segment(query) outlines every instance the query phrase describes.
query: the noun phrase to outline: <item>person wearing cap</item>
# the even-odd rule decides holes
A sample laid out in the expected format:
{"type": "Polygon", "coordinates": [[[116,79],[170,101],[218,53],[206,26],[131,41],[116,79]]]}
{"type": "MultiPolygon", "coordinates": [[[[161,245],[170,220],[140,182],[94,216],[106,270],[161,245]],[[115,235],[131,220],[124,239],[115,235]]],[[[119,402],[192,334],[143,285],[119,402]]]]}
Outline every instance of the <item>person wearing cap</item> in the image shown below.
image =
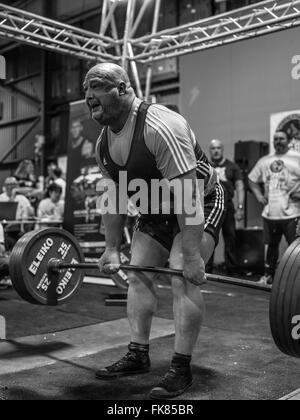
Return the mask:
{"type": "MultiPolygon", "coordinates": [[[[29,201],[23,194],[18,194],[18,180],[14,177],[9,177],[5,179],[3,187],[3,192],[0,196],[0,202],[17,202],[18,204],[15,217],[17,221],[25,221],[31,219],[35,217],[34,210],[29,201]]],[[[22,234],[21,227],[19,224],[8,223],[5,227],[6,241],[8,249],[11,249],[22,234]]]]}

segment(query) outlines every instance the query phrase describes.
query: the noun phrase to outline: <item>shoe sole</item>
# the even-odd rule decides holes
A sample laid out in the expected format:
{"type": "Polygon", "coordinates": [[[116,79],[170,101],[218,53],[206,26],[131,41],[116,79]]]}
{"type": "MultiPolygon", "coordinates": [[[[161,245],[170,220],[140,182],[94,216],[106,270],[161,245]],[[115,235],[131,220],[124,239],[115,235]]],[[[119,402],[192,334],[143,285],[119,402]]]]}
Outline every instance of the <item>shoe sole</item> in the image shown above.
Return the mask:
{"type": "Polygon", "coordinates": [[[130,376],[141,374],[145,374],[150,372],[150,369],[146,370],[140,371],[135,371],[120,373],[104,375],[102,376],[97,374],[95,375],[96,379],[103,380],[116,379],[121,377],[130,376]]]}
{"type": "Polygon", "coordinates": [[[170,393],[167,395],[152,395],[152,390],[151,393],[149,395],[150,399],[157,399],[166,400],[170,398],[174,398],[181,395],[189,389],[193,384],[193,382],[192,382],[186,386],[183,390],[178,391],[175,393],[170,393]]]}

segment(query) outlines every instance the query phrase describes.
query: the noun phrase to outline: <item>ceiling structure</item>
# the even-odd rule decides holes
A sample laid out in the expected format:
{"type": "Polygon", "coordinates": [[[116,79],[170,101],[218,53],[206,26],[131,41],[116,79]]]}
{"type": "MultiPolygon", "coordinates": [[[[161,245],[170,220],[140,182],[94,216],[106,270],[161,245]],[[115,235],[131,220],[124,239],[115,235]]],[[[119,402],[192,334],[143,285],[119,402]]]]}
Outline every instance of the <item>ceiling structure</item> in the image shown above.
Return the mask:
{"type": "Polygon", "coordinates": [[[130,65],[137,88],[140,97],[149,98],[152,76],[152,62],[179,56],[236,42],[274,32],[291,28],[300,25],[300,0],[267,0],[252,5],[169,29],[158,31],[158,26],[161,7],[162,0],[145,0],[141,3],[136,0],[127,0],[126,17],[122,39],[118,35],[115,15],[118,7],[125,5],[123,0],[104,0],[102,8],[99,12],[99,33],[90,32],[80,28],[66,24],[0,3],[0,37],[16,42],[33,46],[59,53],[75,56],[80,59],[98,62],[112,61],[122,64],[125,68],[130,65]],[[149,6],[153,8],[152,32],[136,38],[137,29],[141,29],[142,21],[149,6]],[[145,92],[142,92],[137,63],[144,63],[147,67],[147,72],[145,92]]]}

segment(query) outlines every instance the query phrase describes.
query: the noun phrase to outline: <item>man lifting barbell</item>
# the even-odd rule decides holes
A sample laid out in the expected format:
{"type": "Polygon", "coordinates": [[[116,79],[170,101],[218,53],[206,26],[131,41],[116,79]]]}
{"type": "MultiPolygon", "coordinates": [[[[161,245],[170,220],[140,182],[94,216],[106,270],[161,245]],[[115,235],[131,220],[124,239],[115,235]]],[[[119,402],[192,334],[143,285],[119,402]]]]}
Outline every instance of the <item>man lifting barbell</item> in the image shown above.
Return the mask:
{"type": "MultiPolygon", "coordinates": [[[[184,193],[174,189],[170,214],[154,214],[148,211],[140,217],[134,234],[131,252],[131,264],[140,265],[165,266],[168,260],[171,268],[183,269],[184,278],[173,276],[171,280],[173,292],[175,327],[175,348],[170,370],[161,382],[150,393],[151,398],[170,398],[181,394],[193,383],[190,365],[193,349],[197,341],[204,314],[204,302],[199,286],[205,282],[205,264],[211,256],[218,241],[224,210],[224,191],[218,180],[217,176],[197,142],[194,134],[187,122],[182,116],[160,105],[148,105],[137,98],[125,70],[114,64],[106,63],[95,66],[87,73],[84,83],[87,104],[93,119],[105,127],[97,143],[96,156],[101,171],[105,179],[112,180],[118,189],[121,173],[126,173],[127,190],[129,197],[128,184],[137,179],[145,181],[150,190],[152,180],[178,180],[185,188],[184,193]],[[185,192],[195,207],[195,214],[200,214],[199,220],[192,226],[187,223],[192,214],[187,214],[183,205],[182,212],[174,213],[174,203],[181,203],[185,192]],[[202,179],[204,183],[205,204],[203,209],[200,200],[197,179],[202,179]]],[[[127,307],[131,336],[128,353],[119,361],[98,371],[96,375],[98,379],[108,379],[121,376],[148,372],[150,368],[149,349],[149,338],[152,318],[157,306],[157,293],[154,274],[130,272],[127,307]]],[[[120,263],[120,247],[125,218],[119,211],[115,214],[103,214],[106,234],[106,249],[99,262],[100,270],[110,274],[115,273],[120,263]]],[[[119,208],[124,207],[124,203],[119,203],[119,208]]]]}
{"type": "MultiPolygon", "coordinates": [[[[149,348],[149,336],[152,316],[156,308],[157,298],[155,283],[156,273],[171,274],[174,301],[175,333],[175,350],[170,370],[160,384],[151,391],[151,398],[169,398],[184,392],[192,383],[190,364],[192,352],[200,330],[204,309],[204,305],[199,286],[205,281],[204,264],[210,256],[217,242],[223,214],[224,197],[214,173],[197,143],[193,134],[186,121],[179,115],[157,105],[148,106],[136,99],[125,72],[119,66],[103,64],[94,68],[88,73],[85,83],[87,102],[95,119],[107,126],[98,142],[97,151],[100,168],[108,181],[118,183],[118,175],[121,170],[127,174],[127,180],[141,178],[150,183],[154,176],[193,181],[198,177],[203,179],[205,185],[204,218],[192,226],[186,224],[187,214],[143,214],[138,223],[133,240],[131,266],[120,265],[119,253],[124,221],[127,213],[127,203],[125,203],[125,213],[107,214],[103,217],[106,229],[107,249],[96,266],[113,275],[120,269],[129,270],[128,311],[131,333],[129,352],[121,360],[97,372],[97,378],[104,379],[146,372],[150,369],[149,348]],[[154,268],[145,266],[165,266],[168,259],[172,270],[154,268]]],[[[29,232],[20,239],[14,248],[10,260],[10,273],[16,291],[28,302],[45,305],[56,305],[68,302],[81,286],[86,268],[95,268],[92,264],[85,263],[81,248],[74,237],[61,229],[46,229],[38,232],[29,232]]],[[[274,340],[279,349],[289,355],[300,358],[300,340],[295,339],[293,331],[300,314],[300,284],[298,280],[300,269],[300,238],[288,248],[277,270],[270,300],[270,323],[274,340]]],[[[195,204],[195,211],[203,215],[201,204],[197,199],[197,183],[188,181],[189,195],[195,204]]],[[[182,199],[178,191],[174,190],[172,205],[182,199]]],[[[262,287],[253,282],[248,281],[245,287],[262,287]]],[[[233,278],[228,283],[236,284],[233,278]]]]}

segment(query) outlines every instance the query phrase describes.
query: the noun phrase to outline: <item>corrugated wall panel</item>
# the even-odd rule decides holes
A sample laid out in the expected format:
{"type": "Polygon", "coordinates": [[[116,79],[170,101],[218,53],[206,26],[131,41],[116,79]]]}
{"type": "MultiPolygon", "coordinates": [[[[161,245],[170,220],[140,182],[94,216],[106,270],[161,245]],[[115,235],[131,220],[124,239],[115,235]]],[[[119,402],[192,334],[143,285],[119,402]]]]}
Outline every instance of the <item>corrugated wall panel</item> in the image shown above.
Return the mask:
{"type": "Polygon", "coordinates": [[[12,129],[10,128],[2,128],[4,129],[0,129],[0,158],[2,157],[11,146],[13,141],[13,136],[12,129]]]}
{"type": "MultiPolygon", "coordinates": [[[[31,132],[23,142],[18,146],[17,151],[17,159],[29,158],[33,158],[34,154],[35,135],[37,134],[41,134],[41,124],[38,124],[31,132]]],[[[20,138],[30,126],[31,124],[32,123],[28,124],[23,124],[18,126],[17,131],[17,138],[20,138]]]]}
{"type": "Polygon", "coordinates": [[[4,119],[0,120],[0,124],[6,122],[10,121],[12,118],[12,99],[11,94],[10,94],[6,91],[2,89],[0,89],[0,100],[3,104],[3,118],[4,119]]]}

